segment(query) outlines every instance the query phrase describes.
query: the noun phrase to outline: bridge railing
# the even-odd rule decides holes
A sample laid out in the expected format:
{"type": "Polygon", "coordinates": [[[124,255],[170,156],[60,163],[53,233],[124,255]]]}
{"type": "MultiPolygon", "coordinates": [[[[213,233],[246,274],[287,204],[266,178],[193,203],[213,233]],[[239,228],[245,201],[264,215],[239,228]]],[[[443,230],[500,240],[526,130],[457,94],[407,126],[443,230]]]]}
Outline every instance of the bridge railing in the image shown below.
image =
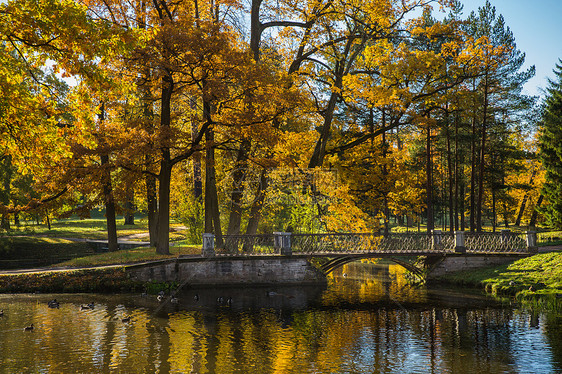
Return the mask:
{"type": "Polygon", "coordinates": [[[264,234],[246,235],[240,234],[242,235],[223,235],[224,247],[216,249],[216,254],[221,255],[241,255],[264,254],[275,254],[275,234],[264,234]]]}
{"type": "Polygon", "coordinates": [[[457,231],[453,234],[449,232],[444,233],[439,230],[434,230],[432,234],[422,233],[391,233],[386,235],[379,233],[337,233],[305,234],[279,233],[250,235],[223,235],[224,244],[219,248],[215,248],[214,236],[210,234],[203,234],[203,256],[224,255],[252,255],[275,254],[285,255],[298,254],[348,254],[371,253],[416,253],[423,252],[498,253],[518,253],[533,252],[536,248],[536,233],[532,232],[522,233],[515,233],[505,230],[495,233],[467,233],[463,231],[457,231]]]}
{"type": "Polygon", "coordinates": [[[454,249],[454,240],[452,235],[442,234],[438,237],[426,234],[410,233],[391,234],[385,235],[377,233],[345,234],[339,233],[329,233],[325,234],[291,234],[291,249],[293,253],[302,253],[306,254],[323,253],[343,253],[396,252],[402,252],[407,253],[428,250],[435,250],[454,249]]]}
{"type": "Polygon", "coordinates": [[[467,252],[489,253],[494,252],[514,252],[518,253],[527,251],[528,247],[527,242],[527,233],[515,233],[508,230],[502,230],[502,232],[496,233],[489,232],[471,233],[465,233],[465,247],[467,252]]]}

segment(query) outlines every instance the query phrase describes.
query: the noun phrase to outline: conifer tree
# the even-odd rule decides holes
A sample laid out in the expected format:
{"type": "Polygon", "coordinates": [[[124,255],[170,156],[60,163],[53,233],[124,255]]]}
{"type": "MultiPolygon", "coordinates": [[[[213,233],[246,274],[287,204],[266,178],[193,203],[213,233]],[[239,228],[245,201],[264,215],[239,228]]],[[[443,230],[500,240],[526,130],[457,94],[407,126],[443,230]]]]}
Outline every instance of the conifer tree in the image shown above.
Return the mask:
{"type": "Polygon", "coordinates": [[[549,80],[549,85],[540,123],[541,132],[540,141],[540,152],[543,163],[546,170],[545,183],[543,184],[542,193],[545,199],[548,203],[542,210],[547,223],[550,227],[562,228],[562,60],[559,60],[555,70],[556,80],[549,80]]]}

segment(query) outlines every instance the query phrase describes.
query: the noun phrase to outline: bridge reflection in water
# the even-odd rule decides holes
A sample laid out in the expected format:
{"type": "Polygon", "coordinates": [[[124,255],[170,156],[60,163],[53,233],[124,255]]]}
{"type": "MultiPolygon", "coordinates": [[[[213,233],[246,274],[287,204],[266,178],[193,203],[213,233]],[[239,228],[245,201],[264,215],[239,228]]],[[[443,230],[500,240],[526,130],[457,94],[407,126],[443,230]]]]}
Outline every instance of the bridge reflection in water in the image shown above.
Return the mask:
{"type": "Polygon", "coordinates": [[[0,322],[0,346],[5,347],[0,362],[4,373],[42,372],[205,373],[421,373],[554,373],[562,371],[562,353],[559,342],[562,322],[555,313],[534,314],[465,290],[420,288],[407,286],[400,266],[353,263],[338,269],[330,276],[328,289],[316,288],[303,293],[299,288],[250,288],[188,289],[178,295],[179,302],[161,308],[155,296],[123,295],[0,295],[0,304],[6,314],[0,322]],[[60,309],[49,309],[46,302],[55,296],[60,302],[60,309]],[[79,305],[94,301],[95,309],[81,311],[79,305]],[[21,327],[34,322],[34,332],[23,332],[21,327]],[[233,295],[232,304],[219,302],[219,298],[233,295]],[[124,316],[131,316],[131,323],[120,322],[124,316]]]}

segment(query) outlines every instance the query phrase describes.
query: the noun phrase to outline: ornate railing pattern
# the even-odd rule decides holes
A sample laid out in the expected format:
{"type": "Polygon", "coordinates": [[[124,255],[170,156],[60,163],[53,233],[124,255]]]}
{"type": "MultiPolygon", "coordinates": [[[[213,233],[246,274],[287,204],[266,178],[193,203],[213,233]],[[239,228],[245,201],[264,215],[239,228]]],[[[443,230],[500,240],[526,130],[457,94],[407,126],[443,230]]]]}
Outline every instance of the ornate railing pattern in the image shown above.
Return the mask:
{"type": "Polygon", "coordinates": [[[467,252],[525,252],[527,249],[527,244],[525,234],[521,234],[509,232],[494,233],[484,232],[479,233],[465,233],[465,246],[467,252]]]}
{"type": "Polygon", "coordinates": [[[213,235],[204,233],[204,255],[248,255],[281,254],[285,255],[298,254],[317,255],[336,254],[390,253],[401,254],[426,252],[431,253],[461,252],[478,253],[523,253],[533,251],[536,245],[536,233],[514,233],[506,231],[495,233],[467,233],[463,232],[447,233],[436,230],[431,234],[423,233],[391,233],[386,235],[378,233],[339,233],[305,234],[278,233],[254,235],[223,235],[223,245],[215,249],[213,235]]]}
{"type": "Polygon", "coordinates": [[[224,244],[223,248],[217,248],[216,253],[223,255],[237,255],[268,254],[274,254],[274,234],[257,234],[255,235],[224,235],[223,238],[224,244]]]}
{"type": "MultiPolygon", "coordinates": [[[[306,254],[321,253],[358,253],[381,252],[401,252],[405,253],[416,252],[427,250],[444,250],[447,242],[453,243],[453,239],[452,235],[445,235],[441,234],[440,240],[435,241],[432,235],[411,233],[383,235],[378,233],[372,234],[350,234],[331,233],[327,234],[291,234],[291,248],[293,253],[302,253],[306,254]]],[[[450,245],[447,249],[453,250],[455,245],[450,245]]]]}

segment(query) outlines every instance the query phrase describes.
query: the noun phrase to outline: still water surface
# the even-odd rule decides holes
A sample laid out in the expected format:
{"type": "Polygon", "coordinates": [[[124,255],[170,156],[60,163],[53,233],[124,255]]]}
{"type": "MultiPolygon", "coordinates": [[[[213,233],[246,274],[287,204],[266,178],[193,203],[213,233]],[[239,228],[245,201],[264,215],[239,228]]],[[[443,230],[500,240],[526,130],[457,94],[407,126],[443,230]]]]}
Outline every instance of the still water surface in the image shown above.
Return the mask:
{"type": "Polygon", "coordinates": [[[350,263],[331,278],[328,287],[268,288],[185,289],[178,295],[179,303],[159,303],[155,296],[67,294],[53,295],[0,295],[0,308],[5,311],[0,319],[0,373],[492,373],[562,373],[562,316],[554,314],[533,314],[506,303],[500,303],[477,292],[449,289],[413,288],[406,284],[400,267],[350,263]],[[47,301],[55,298],[61,303],[58,309],[48,308],[47,301]],[[80,305],[92,302],[94,309],[81,310],[80,305]],[[31,322],[34,326],[34,331],[23,331],[31,322]],[[131,322],[122,322],[125,317],[131,317],[131,322]]]}

